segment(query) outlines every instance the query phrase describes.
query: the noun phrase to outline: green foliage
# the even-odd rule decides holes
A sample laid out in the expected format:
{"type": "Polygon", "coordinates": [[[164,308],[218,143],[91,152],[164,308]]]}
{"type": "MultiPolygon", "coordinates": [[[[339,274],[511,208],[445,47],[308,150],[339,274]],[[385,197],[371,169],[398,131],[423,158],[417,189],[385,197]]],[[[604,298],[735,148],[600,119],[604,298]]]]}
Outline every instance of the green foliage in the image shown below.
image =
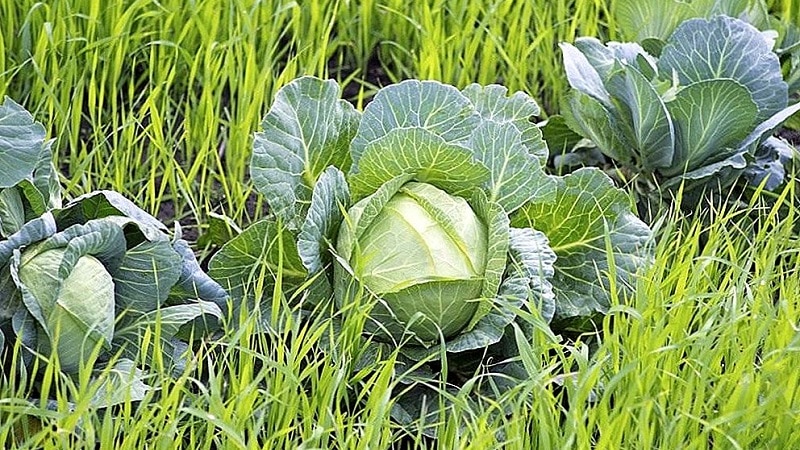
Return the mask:
{"type": "MultiPolygon", "coordinates": [[[[684,20],[682,8],[708,6],[732,11],[745,2],[555,1],[324,1],[218,0],[134,2],[0,0],[0,93],[16,98],[48,126],[41,127],[6,100],[0,122],[15,114],[32,130],[17,148],[46,147],[31,174],[32,153],[24,155],[23,180],[0,188],[0,240],[31,248],[15,233],[28,224],[30,242],[48,240],[47,210],[61,208],[59,176],[68,199],[100,188],[120,191],[148,212],[125,208],[120,197],[94,194],[59,214],[63,229],[92,221],[113,222],[125,231],[127,264],[137,269],[114,286],[141,309],[153,299],[134,300],[137,291],[152,291],[154,278],[138,284],[137,273],[152,272],[153,252],[172,256],[155,273],[175,276],[175,254],[181,257],[179,283],[153,289],[163,306],[128,322],[124,312],[115,322],[114,333],[126,336],[123,355],[96,345],[84,359],[103,362],[68,376],[56,369],[66,360],[47,351],[30,358],[38,343],[17,339],[17,330],[36,330],[39,322],[10,314],[23,304],[7,264],[0,273],[0,448],[370,448],[798,448],[798,360],[797,192],[792,182],[782,191],[760,193],[777,206],[772,210],[754,202],[744,211],[696,211],[691,219],[675,212],[659,223],[656,253],[639,277],[629,279],[624,268],[633,262],[615,251],[620,236],[596,239],[597,221],[582,251],[593,252],[604,246],[607,256],[576,268],[577,276],[595,266],[599,285],[611,285],[607,314],[591,326],[602,334],[553,333],[558,277],[571,277],[570,247],[558,248],[540,230],[511,228],[496,280],[483,289],[499,293],[481,328],[500,340],[488,348],[467,338],[447,345],[464,358],[403,343],[405,353],[365,338],[374,304],[361,296],[342,309],[332,306],[330,274],[337,231],[351,203],[352,174],[308,160],[301,181],[275,172],[266,174],[292,182],[292,221],[268,217],[240,232],[263,212],[264,197],[247,179],[254,134],[279,88],[301,74],[336,78],[358,110],[385,84],[409,78],[434,79],[458,86],[480,116],[498,123],[481,123],[487,134],[470,145],[472,159],[488,167],[514,167],[479,176],[482,195],[463,194],[479,216],[496,218],[489,228],[508,228],[508,217],[496,209],[517,209],[513,221],[528,221],[525,211],[550,211],[548,204],[526,205],[528,197],[572,199],[584,195],[570,180],[539,176],[547,150],[536,133],[545,134],[560,167],[603,163],[596,149],[553,116],[542,128],[530,124],[539,107],[524,94],[508,95],[496,82],[536,97],[545,115],[556,112],[568,86],[557,45],[581,35],[632,40],[620,9],[631,4],[646,12],[632,23],[638,28],[684,20]],[[192,317],[205,314],[197,298],[218,299],[215,281],[200,276],[190,244],[173,236],[151,216],[180,222],[188,240],[218,247],[238,234],[210,264],[215,276],[239,300],[230,329],[216,341],[187,343],[163,337],[185,334],[192,317]],[[58,152],[56,177],[49,148],[58,152]],[[127,250],[129,237],[142,245],[127,250]],[[559,154],[577,144],[580,152],[559,154]]],[[[646,83],[657,71],[634,59],[632,66],[640,71],[613,82],[627,86],[621,101],[633,112],[629,133],[653,150],[642,152],[652,171],[664,166],[662,148],[675,141],[659,117],[664,112],[646,83]]],[[[754,130],[743,141],[761,141],[743,173],[753,184],[792,177],[793,147],[768,135],[783,119],[754,130]]],[[[796,30],[800,7],[798,0],[764,0],[774,17],[767,25],[746,18],[762,30],[779,30],[775,47],[791,94],[798,86],[796,30]]],[[[584,196],[611,200],[595,206],[596,211],[625,206],[604,176],[592,175],[598,187],[584,196]]],[[[569,237],[572,226],[546,214],[538,221],[569,237]]],[[[402,185],[420,173],[386,175],[402,185]]],[[[650,38],[642,46],[659,55],[662,44],[650,38]]],[[[605,110],[596,109],[588,122],[609,120],[605,110]]],[[[383,163],[378,152],[367,165],[377,169],[383,163]]],[[[630,47],[621,45],[616,56],[624,60],[630,47]]],[[[659,98],[667,86],[653,85],[659,98]]]]}
{"type": "Polygon", "coordinates": [[[409,80],[381,89],[361,114],[345,114],[357,122],[342,121],[341,101],[329,90],[334,83],[304,76],[279,91],[264,123],[275,130],[300,130],[303,124],[327,124],[319,134],[295,132],[290,140],[285,132],[259,133],[251,166],[259,173],[281,173],[280,190],[259,175],[252,181],[278,206],[269,217],[240,233],[215,254],[209,263],[210,275],[229,288],[240,309],[267,309],[266,329],[275,328],[284,309],[302,322],[328,316],[338,323],[340,315],[362,310],[365,319],[358,333],[372,353],[364,362],[389,354],[411,375],[393,396],[397,401],[390,414],[403,424],[425,415],[418,402],[431,401],[429,413],[438,414],[450,400],[433,388],[449,377],[464,389],[465,398],[494,397],[509,389],[509,381],[521,375],[520,346],[513,337],[520,330],[524,337],[534,332],[526,317],[545,327],[555,317],[555,330],[595,331],[614,301],[636,284],[636,271],[648,263],[650,229],[631,213],[628,200],[598,169],[588,169],[564,178],[548,176],[543,169],[548,149],[530,118],[540,110],[534,101],[520,92],[512,94],[500,86],[471,85],[462,91],[435,81],[409,80]],[[483,387],[461,383],[485,369],[487,378],[483,387]],[[340,164],[323,170],[316,155],[340,164]],[[285,169],[286,159],[297,159],[294,170],[285,169]],[[483,365],[489,360],[505,362],[493,369],[483,365]],[[306,200],[296,203],[300,191],[306,200]],[[289,143],[298,150],[287,153],[289,143]]]}
{"type": "MultiPolygon", "coordinates": [[[[25,373],[40,357],[53,364],[54,369],[75,376],[105,365],[114,373],[124,372],[132,389],[128,394],[139,400],[147,387],[142,380],[142,373],[131,360],[139,354],[138,343],[143,333],[155,326],[159,327],[166,352],[152,357],[173,366],[181,363],[181,356],[172,349],[187,345],[180,340],[183,332],[200,337],[219,325],[228,294],[205,274],[179,234],[172,239],[163,224],[114,191],[99,191],[74,199],[62,207],[54,168],[50,160],[50,143],[45,141],[43,128],[20,106],[7,99],[0,111],[3,138],[0,142],[0,166],[12,169],[2,174],[2,195],[7,201],[0,204],[0,215],[3,219],[0,240],[0,326],[3,330],[3,348],[7,335],[22,344],[22,365],[6,366],[6,358],[0,358],[4,366],[25,373]]],[[[110,383],[106,390],[116,389],[110,383]]]]}
{"type": "Polygon", "coordinates": [[[601,43],[593,38],[580,38],[574,45],[563,43],[566,71],[573,90],[564,111],[566,122],[575,132],[594,141],[600,151],[616,161],[630,177],[636,177],[647,197],[674,197],[680,188],[686,196],[695,198],[706,190],[725,190],[746,170],[751,179],[766,180],[768,190],[775,189],[784,182],[784,170],[777,167],[752,164],[760,146],[779,125],[800,109],[800,105],[787,106],[788,94],[777,57],[771,52],[771,44],[758,30],[739,20],[717,15],[713,20],[693,19],[682,23],[665,43],[657,59],[637,44],[601,43]]]}

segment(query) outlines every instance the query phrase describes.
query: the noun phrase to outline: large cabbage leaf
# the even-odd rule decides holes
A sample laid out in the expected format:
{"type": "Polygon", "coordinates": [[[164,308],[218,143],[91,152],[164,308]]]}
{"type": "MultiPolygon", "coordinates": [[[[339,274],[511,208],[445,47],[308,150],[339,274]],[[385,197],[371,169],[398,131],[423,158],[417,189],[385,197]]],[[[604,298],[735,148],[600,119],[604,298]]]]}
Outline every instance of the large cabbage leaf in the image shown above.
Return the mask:
{"type": "Polygon", "coordinates": [[[772,43],[757,29],[746,22],[725,16],[717,16],[709,20],[703,19],[694,19],[683,22],[671,36],[658,62],[658,69],[664,78],[671,79],[675,74],[682,85],[688,85],[705,80],[718,79],[732,79],[746,87],[758,109],[756,123],[763,122],[771,116],[786,107],[788,99],[788,88],[783,79],[778,57],[772,51],[772,43]]]}
{"type": "Polygon", "coordinates": [[[31,114],[18,104],[6,97],[0,109],[0,188],[5,188],[15,186],[23,180],[30,177],[39,162],[42,151],[46,151],[45,130],[42,124],[35,122],[31,114]]]}
{"type": "Polygon", "coordinates": [[[624,192],[614,187],[610,178],[597,169],[589,168],[579,170],[558,180],[556,199],[550,204],[533,199],[512,217],[512,227],[529,227],[544,233],[557,257],[552,285],[555,293],[555,321],[562,327],[590,330],[597,325],[590,323],[591,319],[608,311],[613,296],[634,286],[636,272],[649,261],[650,229],[631,212],[629,198],[624,192]]]}
{"type": "Polygon", "coordinates": [[[272,213],[294,229],[300,226],[311,198],[312,190],[317,178],[328,166],[333,165],[346,171],[350,163],[348,148],[357,126],[360,115],[350,104],[340,98],[340,87],[333,80],[323,81],[308,76],[293,81],[279,91],[269,112],[264,118],[262,124],[263,131],[255,135],[251,165],[251,176],[257,189],[267,197],[272,213]]]}
{"type": "Polygon", "coordinates": [[[24,224],[52,208],[61,206],[60,187],[55,169],[52,162],[51,141],[46,139],[44,127],[33,119],[32,115],[21,106],[7,97],[0,107],[0,237],[6,237],[20,230],[24,224]]]}
{"type": "Polygon", "coordinates": [[[618,27],[625,39],[639,42],[649,39],[655,39],[666,40],[680,23],[688,19],[699,17],[707,18],[721,14],[733,17],[746,16],[762,20],[767,14],[759,10],[764,7],[762,0],[694,0],[690,1],[678,0],[619,0],[615,5],[612,13],[617,22],[618,27]]]}

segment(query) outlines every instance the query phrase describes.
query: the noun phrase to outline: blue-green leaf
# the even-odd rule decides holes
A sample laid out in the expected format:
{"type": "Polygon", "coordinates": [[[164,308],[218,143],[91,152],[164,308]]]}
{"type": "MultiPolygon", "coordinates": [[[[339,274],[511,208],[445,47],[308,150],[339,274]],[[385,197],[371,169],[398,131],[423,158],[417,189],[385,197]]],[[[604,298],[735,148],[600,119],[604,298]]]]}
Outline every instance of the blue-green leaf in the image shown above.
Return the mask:
{"type": "Polygon", "coordinates": [[[66,278],[80,258],[86,255],[90,255],[101,261],[108,271],[112,273],[119,268],[126,252],[126,241],[122,228],[113,222],[103,219],[89,220],[84,224],[73,225],[63,231],[57,233],[42,242],[35,250],[38,254],[53,249],[62,248],[66,249],[59,267],[59,275],[62,279],[66,278]]]}
{"type": "Polygon", "coordinates": [[[624,132],[629,126],[621,121],[616,116],[617,110],[609,109],[592,97],[577,90],[568,92],[566,107],[563,111],[565,123],[573,130],[584,137],[594,142],[604,154],[624,165],[631,165],[633,162],[629,144],[624,141],[624,132]]]}
{"type": "MultiPolygon", "coordinates": [[[[92,192],[75,198],[61,209],[54,212],[55,217],[59,227],[63,229],[75,224],[82,224],[94,219],[105,218],[111,216],[123,216],[134,221],[147,240],[154,240],[167,239],[168,228],[162,223],[119,193],[114,191],[102,190],[92,192]]],[[[124,226],[120,222],[118,226],[124,226]]]]}
{"type": "Polygon", "coordinates": [[[119,268],[112,273],[114,279],[117,313],[128,309],[142,313],[154,310],[163,305],[180,275],[182,258],[171,246],[168,241],[145,241],[125,252],[119,268]]]}
{"type": "Polygon", "coordinates": [[[739,152],[745,152],[752,153],[757,145],[769,136],[786,121],[800,110],[800,103],[796,103],[781,110],[765,121],[757,125],[743,141],[741,141],[737,150],[739,152]]]}
{"type": "Polygon", "coordinates": [[[568,43],[560,43],[559,45],[562,51],[565,69],[568,81],[571,87],[576,90],[591,97],[605,106],[610,105],[610,96],[604,85],[603,81],[600,75],[587,58],[579,49],[568,43]]]}
{"type": "Polygon", "coordinates": [[[751,101],[746,88],[733,80],[716,79],[697,82],[685,87],[677,93],[674,100],[666,104],[673,121],[676,133],[675,155],[672,166],[661,170],[665,175],[672,176],[692,171],[720,160],[733,153],[739,142],[752,130],[757,112],[756,104],[751,101]]]}
{"type": "Polygon", "coordinates": [[[40,160],[40,156],[45,148],[45,129],[40,123],[35,122],[31,114],[7,96],[0,108],[0,188],[12,187],[25,179],[31,179],[33,172],[40,160]]]}
{"type": "Polygon", "coordinates": [[[0,189],[0,237],[10,236],[20,230],[26,221],[25,206],[19,190],[14,187],[9,188],[0,189]]]}
{"type": "Polygon", "coordinates": [[[797,150],[784,140],[774,137],[770,137],[763,142],[758,148],[755,153],[755,160],[745,169],[744,174],[750,183],[757,186],[763,182],[765,189],[772,191],[776,190],[784,181],[787,169],[786,167],[792,160],[796,158],[797,150]]]}
{"type": "Polygon", "coordinates": [[[343,173],[336,168],[331,166],[323,172],[315,186],[310,207],[297,240],[298,253],[309,273],[313,274],[321,270],[329,261],[327,251],[335,246],[335,236],[343,219],[343,213],[349,206],[349,190],[343,173]]]}
{"type": "Polygon", "coordinates": [[[632,139],[639,158],[639,163],[644,170],[652,171],[658,168],[668,167],[672,164],[675,148],[675,132],[672,121],[666,107],[659,94],[651,83],[645,78],[643,74],[633,67],[625,66],[623,71],[609,78],[609,89],[627,106],[632,124],[632,139]]]}
{"type": "Polygon", "coordinates": [[[533,303],[530,309],[538,309],[542,318],[547,322],[551,320],[555,312],[555,296],[551,280],[555,274],[556,254],[550,247],[547,237],[544,233],[530,228],[510,228],[510,250],[509,254],[511,259],[507,273],[508,286],[506,287],[507,295],[511,292],[518,291],[511,279],[518,278],[520,283],[522,298],[533,303]]]}
{"type": "MultiPolygon", "coordinates": [[[[407,80],[381,89],[365,110],[357,133],[351,144],[350,150],[353,162],[352,174],[360,171],[361,159],[370,144],[385,137],[390,133],[398,129],[423,130],[436,137],[443,143],[454,143],[466,140],[480,121],[472,103],[454,87],[434,81],[407,80]]],[[[402,148],[390,151],[402,150],[406,153],[412,153],[412,149],[402,148]]]]}
{"type": "Polygon", "coordinates": [[[310,200],[313,186],[322,171],[331,165],[347,170],[350,164],[349,147],[359,122],[359,113],[348,103],[340,98],[340,88],[334,80],[323,81],[312,77],[304,77],[293,81],[280,89],[270,110],[264,118],[262,124],[263,132],[256,134],[250,168],[252,180],[257,189],[266,196],[272,212],[292,228],[300,227],[304,210],[310,200]]]}
{"type": "Polygon", "coordinates": [[[717,16],[709,20],[703,19],[694,19],[683,22],[671,36],[658,63],[659,70],[664,78],[671,79],[674,72],[683,86],[706,80],[725,78],[734,80],[746,88],[757,108],[755,123],[763,122],[771,116],[786,107],[788,99],[788,88],[782,77],[779,59],[772,51],[772,45],[758,29],[743,21],[725,16],[717,16]]]}
{"type": "Polygon", "coordinates": [[[598,73],[605,83],[619,67],[621,62],[627,66],[637,67],[650,80],[656,69],[656,60],[651,56],[638,44],[634,42],[610,42],[605,45],[595,37],[580,37],[575,40],[575,47],[579,49],[598,73]]]}
{"type": "Polygon", "coordinates": [[[540,109],[537,103],[528,95],[520,91],[516,92],[509,96],[507,88],[500,85],[494,85],[482,86],[474,83],[467,86],[462,92],[472,103],[484,122],[488,121],[500,124],[511,124],[518,130],[521,136],[521,141],[528,153],[538,159],[541,164],[546,164],[548,156],[547,146],[542,139],[542,133],[533,121],[533,117],[540,115],[540,109]]]}
{"type": "MultiPolygon", "coordinates": [[[[542,164],[537,156],[531,154],[521,140],[522,136],[517,127],[510,123],[500,123],[492,121],[484,121],[475,130],[466,145],[473,150],[475,158],[489,169],[489,179],[484,185],[490,201],[497,203],[508,212],[514,211],[532,197],[549,197],[554,193],[555,183],[544,171],[542,164]]],[[[545,152],[546,148],[540,137],[539,139],[545,152]]]]}
{"type": "Polygon", "coordinates": [[[509,221],[507,213],[499,204],[488,199],[482,191],[477,192],[471,204],[476,214],[487,226],[488,245],[486,253],[486,265],[484,273],[483,286],[481,292],[482,300],[466,329],[474,327],[480,319],[491,311],[491,299],[496,297],[506,268],[509,243],[509,221]]]}
{"type": "Polygon", "coordinates": [[[134,320],[127,320],[126,326],[118,329],[114,339],[116,348],[124,343],[136,346],[146,330],[158,328],[162,339],[170,339],[179,333],[181,327],[203,316],[207,316],[216,320],[222,319],[222,310],[214,302],[197,301],[183,304],[163,307],[141,314],[134,313],[134,320]]]}
{"type": "Polygon", "coordinates": [[[513,227],[534,229],[544,233],[557,257],[552,285],[556,296],[555,319],[563,323],[590,317],[597,313],[605,313],[610,305],[612,287],[625,290],[633,286],[636,272],[647,264],[651,258],[649,245],[652,231],[630,210],[630,201],[624,192],[614,187],[611,179],[598,169],[585,168],[559,179],[557,195],[554,202],[542,203],[534,199],[514,215],[511,222],[513,227]]]}
{"type": "Polygon", "coordinates": [[[45,213],[44,215],[23,225],[21,229],[0,242],[0,266],[4,265],[8,262],[12,255],[14,250],[43,240],[53,235],[57,232],[57,227],[53,215],[49,213],[45,213]]]}
{"type": "Polygon", "coordinates": [[[228,293],[201,268],[194,253],[187,242],[181,238],[172,243],[172,248],[182,257],[180,276],[174,286],[170,294],[171,298],[175,297],[185,299],[196,299],[213,302],[221,308],[225,308],[229,297],[228,293]]]}

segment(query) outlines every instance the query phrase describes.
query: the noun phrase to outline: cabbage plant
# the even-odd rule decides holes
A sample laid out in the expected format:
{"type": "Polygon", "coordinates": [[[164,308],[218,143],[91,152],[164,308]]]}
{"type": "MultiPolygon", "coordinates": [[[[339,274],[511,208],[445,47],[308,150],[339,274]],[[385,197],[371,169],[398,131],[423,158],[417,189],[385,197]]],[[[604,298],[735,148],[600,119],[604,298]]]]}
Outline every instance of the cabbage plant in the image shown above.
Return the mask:
{"type": "Polygon", "coordinates": [[[264,286],[273,306],[260,309],[268,315],[279,306],[312,311],[349,311],[362,304],[370,311],[363,335],[373,345],[413,361],[431,361],[430,379],[442,379],[441,366],[453,375],[462,362],[467,375],[491,352],[498,361],[515,359],[514,329],[530,329],[520,315],[558,330],[594,331],[611,304],[612,289],[620,294],[635,283],[635,272],[649,261],[650,229],[630,211],[630,199],[599,169],[583,169],[564,177],[551,177],[542,170],[549,151],[532,120],[540,112],[537,104],[523,92],[509,94],[504,87],[471,85],[462,90],[433,81],[410,80],[382,88],[362,113],[341,98],[337,83],[304,76],[281,88],[254,139],[250,178],[269,203],[270,215],[250,226],[222,247],[209,263],[209,273],[239,302],[258,304],[256,285],[264,286]]]}
{"type": "Polygon", "coordinates": [[[578,134],[593,141],[597,148],[637,180],[642,191],[650,195],[671,197],[681,188],[685,195],[695,196],[707,189],[723,190],[731,187],[744,172],[753,183],[764,182],[767,189],[776,189],[785,179],[784,159],[791,147],[771,135],[774,130],[800,109],[800,104],[788,105],[788,87],[783,80],[778,57],[772,52],[773,40],[744,21],[725,16],[716,16],[710,19],[695,19],[684,21],[653,55],[635,43],[609,43],[604,45],[594,38],[580,38],[573,44],[561,43],[568,80],[572,88],[563,112],[567,125],[578,134]]]}
{"type": "MultiPolygon", "coordinates": [[[[56,353],[62,372],[76,373],[98,354],[100,362],[121,352],[123,356],[133,358],[137,355],[139,334],[148,327],[160,325],[164,348],[180,352],[186,348],[179,340],[179,326],[204,317],[208,326],[216,326],[227,298],[223,289],[204,274],[185,240],[170,237],[165,226],[116,192],[100,191],[78,198],[59,209],[52,210],[27,223],[17,232],[0,241],[0,263],[4,295],[0,302],[10,329],[29,349],[46,356],[56,353]]],[[[200,336],[206,326],[193,330],[200,336]]]]}
{"type": "Polygon", "coordinates": [[[120,382],[137,389],[130,393],[133,400],[141,397],[146,387],[141,380],[142,373],[132,361],[141,360],[138,349],[141,334],[149,328],[159,327],[164,354],[159,359],[179,363],[189,343],[187,337],[200,337],[217,326],[227,301],[227,293],[203,272],[179,229],[172,237],[165,225],[116,192],[108,191],[92,192],[62,206],[48,141],[43,128],[20,106],[7,99],[0,111],[0,229],[0,358],[14,337],[22,343],[24,364],[30,364],[37,355],[57,358],[61,372],[75,374],[94,363],[98,369],[113,361],[111,372],[119,375],[119,382],[107,384],[108,397],[97,398],[97,404],[106,405],[118,398],[120,382]]]}

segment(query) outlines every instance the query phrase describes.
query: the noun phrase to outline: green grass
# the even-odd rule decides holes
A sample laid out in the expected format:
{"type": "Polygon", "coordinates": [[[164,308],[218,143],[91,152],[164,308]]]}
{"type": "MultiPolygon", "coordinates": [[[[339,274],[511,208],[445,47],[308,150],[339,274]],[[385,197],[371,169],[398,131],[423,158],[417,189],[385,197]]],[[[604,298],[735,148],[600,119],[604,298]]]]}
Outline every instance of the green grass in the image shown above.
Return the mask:
{"type": "Polygon", "coordinates": [[[37,2],[32,0],[0,0],[3,27],[0,33],[0,95],[9,95],[29,109],[57,140],[55,145],[68,194],[74,196],[96,189],[112,188],[136,199],[147,211],[182,220],[188,225],[205,224],[209,210],[226,215],[243,224],[260,208],[246,205],[260,200],[246,181],[251,139],[277,88],[299,75],[333,76],[349,86],[348,96],[360,106],[375,90],[377,85],[411,77],[439,79],[455,85],[502,82],[512,90],[526,90],[552,112],[565,85],[555,47],[560,40],[572,40],[577,34],[602,32],[603,2],[475,2],[464,0],[450,2],[350,1],[301,2],[236,0],[160,1],[143,0],[110,4],[97,0],[37,2]]]}
{"type": "MultiPolygon", "coordinates": [[[[0,377],[0,448],[131,448],[391,448],[609,448],[792,448],[800,446],[800,297],[800,241],[793,227],[798,211],[781,214],[756,204],[762,215],[755,223],[738,211],[720,211],[689,219],[675,213],[660,226],[655,262],[642,275],[633,297],[621,300],[605,321],[601,344],[589,359],[590,336],[568,341],[539,329],[524,356],[531,378],[497,399],[469,399],[464,393],[451,395],[452,409],[426,425],[440,436],[437,442],[390,420],[391,394],[405,388],[392,353],[365,365],[358,364],[367,350],[360,337],[365,315],[362,309],[299,319],[283,302],[282,291],[258,292],[271,319],[262,324],[259,311],[243,315],[220,341],[199,344],[192,361],[178,376],[156,363],[148,383],[156,387],[141,404],[127,402],[109,409],[93,409],[88,401],[104,379],[92,380],[86,371],[75,380],[58,374],[56,361],[39,360],[28,373],[5,372],[0,377]]],[[[512,2],[367,0],[361,1],[138,0],[129,2],[0,0],[0,93],[23,103],[53,135],[66,191],[71,197],[96,189],[117,189],[151,212],[182,220],[201,235],[212,211],[226,215],[242,226],[258,216],[262,202],[247,179],[251,139],[277,88],[301,74],[337,77],[348,88],[347,96],[361,107],[381,84],[411,77],[439,79],[452,84],[503,82],[510,90],[527,90],[551,114],[566,86],[556,44],[585,34],[615,37],[608,12],[616,2],[581,0],[512,2]]],[[[785,17],[800,18],[800,1],[772,0],[771,8],[785,17]]],[[[142,361],[158,342],[156,329],[142,339],[142,361]]],[[[18,343],[11,359],[20,359],[18,343]]]]}

